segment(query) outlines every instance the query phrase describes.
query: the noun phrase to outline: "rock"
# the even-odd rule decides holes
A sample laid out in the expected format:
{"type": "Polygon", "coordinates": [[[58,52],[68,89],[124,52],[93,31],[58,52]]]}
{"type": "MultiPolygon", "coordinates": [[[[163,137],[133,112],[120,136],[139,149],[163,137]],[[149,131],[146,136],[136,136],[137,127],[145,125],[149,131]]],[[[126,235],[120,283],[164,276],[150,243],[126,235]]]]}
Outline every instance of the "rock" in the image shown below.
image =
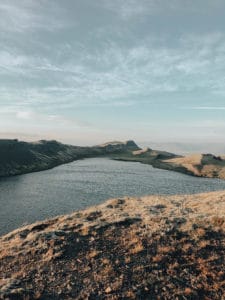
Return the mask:
{"type": "Polygon", "coordinates": [[[105,293],[108,293],[106,294],[111,293],[112,289],[109,287],[108,286],[105,290],[105,293]]]}

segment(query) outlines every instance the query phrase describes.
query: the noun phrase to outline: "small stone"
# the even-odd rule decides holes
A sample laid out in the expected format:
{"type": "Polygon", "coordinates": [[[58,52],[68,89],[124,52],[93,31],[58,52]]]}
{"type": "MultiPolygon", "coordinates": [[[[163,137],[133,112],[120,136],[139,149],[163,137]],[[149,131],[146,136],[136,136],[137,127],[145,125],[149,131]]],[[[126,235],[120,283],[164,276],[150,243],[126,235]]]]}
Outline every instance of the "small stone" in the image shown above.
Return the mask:
{"type": "Polygon", "coordinates": [[[113,290],[109,287],[107,289],[106,287],[105,293],[109,293],[113,290]]]}

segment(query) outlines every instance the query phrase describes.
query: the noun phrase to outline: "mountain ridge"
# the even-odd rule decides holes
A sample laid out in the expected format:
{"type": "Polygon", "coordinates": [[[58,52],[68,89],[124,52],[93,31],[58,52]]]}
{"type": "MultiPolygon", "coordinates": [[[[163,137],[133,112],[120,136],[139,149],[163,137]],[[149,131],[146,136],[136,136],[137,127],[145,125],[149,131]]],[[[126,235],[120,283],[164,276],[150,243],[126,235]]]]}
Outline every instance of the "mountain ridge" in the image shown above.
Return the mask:
{"type": "Polygon", "coordinates": [[[184,156],[160,150],[155,150],[148,148],[141,149],[132,139],[124,142],[117,141],[113,141],[98,145],[86,147],[82,146],[76,146],[63,144],[54,140],[50,141],[42,140],[30,143],[16,140],[6,140],[0,140],[0,177],[17,175],[49,169],[65,163],[69,163],[81,159],[95,157],[109,157],[110,159],[143,163],[151,165],[156,168],[179,172],[188,175],[203,177],[216,178],[225,179],[225,156],[216,156],[212,154],[195,154],[184,156]]]}
{"type": "Polygon", "coordinates": [[[0,140],[0,177],[16,175],[49,169],[62,164],[71,162],[80,159],[91,157],[105,156],[114,153],[124,152],[140,148],[132,141],[111,143],[104,144],[91,147],[83,147],[63,144],[54,140],[50,141],[42,140],[35,142],[29,142],[31,143],[15,140],[5,140],[0,140]]]}

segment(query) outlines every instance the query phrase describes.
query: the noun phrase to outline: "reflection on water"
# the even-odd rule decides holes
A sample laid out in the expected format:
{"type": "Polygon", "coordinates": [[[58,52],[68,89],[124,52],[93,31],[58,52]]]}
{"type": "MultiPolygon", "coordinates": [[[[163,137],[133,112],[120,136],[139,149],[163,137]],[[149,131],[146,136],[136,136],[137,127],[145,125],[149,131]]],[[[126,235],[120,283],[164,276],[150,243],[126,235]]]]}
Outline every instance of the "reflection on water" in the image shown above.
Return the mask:
{"type": "Polygon", "coordinates": [[[173,172],[152,168],[151,166],[138,163],[114,161],[104,158],[91,158],[60,166],[50,170],[13,177],[0,179],[0,234],[6,233],[26,223],[32,222],[61,214],[69,213],[75,210],[99,203],[106,199],[128,195],[165,194],[187,194],[225,189],[225,180],[197,178],[173,172]]]}

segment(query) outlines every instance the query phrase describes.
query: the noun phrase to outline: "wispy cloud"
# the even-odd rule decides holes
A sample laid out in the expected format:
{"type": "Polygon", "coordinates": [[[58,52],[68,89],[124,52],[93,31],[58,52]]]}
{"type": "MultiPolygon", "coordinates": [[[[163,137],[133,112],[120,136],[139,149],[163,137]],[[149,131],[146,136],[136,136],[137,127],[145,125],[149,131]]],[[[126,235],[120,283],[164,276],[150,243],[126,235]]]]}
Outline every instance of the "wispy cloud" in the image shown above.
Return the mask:
{"type": "Polygon", "coordinates": [[[186,109],[201,110],[225,110],[225,106],[197,106],[195,107],[190,107],[186,109]]]}
{"type": "MultiPolygon", "coordinates": [[[[33,124],[43,124],[52,129],[56,123],[64,128],[85,128],[86,120],[93,119],[94,123],[108,129],[104,124],[108,121],[115,125],[115,117],[112,111],[124,112],[124,118],[133,120],[137,111],[146,118],[147,111],[153,118],[153,123],[159,127],[162,120],[173,119],[173,108],[177,113],[176,118],[185,113],[178,109],[189,105],[188,109],[224,111],[223,102],[225,94],[225,33],[222,27],[222,9],[225,4],[222,0],[181,1],[177,0],[166,1],[162,0],[128,0],[70,1],[20,0],[1,0],[0,5],[0,104],[1,124],[10,127],[12,123],[33,124]],[[207,21],[216,11],[212,24],[207,21]],[[190,25],[193,16],[195,24],[190,25]],[[157,118],[153,116],[153,110],[157,118]]],[[[121,115],[118,126],[122,127],[124,121],[121,115]]],[[[177,128],[178,124],[171,120],[171,124],[177,128]]],[[[214,128],[212,124],[208,126],[204,124],[205,128],[214,128]]],[[[193,131],[191,126],[184,132],[193,131]]]]}
{"type": "Polygon", "coordinates": [[[56,15],[60,16],[60,10],[62,7],[58,8],[57,3],[48,2],[44,1],[26,0],[16,1],[14,0],[10,1],[2,0],[0,3],[0,28],[2,32],[13,32],[22,33],[36,29],[46,30],[48,31],[57,30],[65,26],[66,22],[65,20],[62,22],[59,17],[56,23],[56,15]],[[51,10],[51,14],[47,13],[51,10]]]}
{"type": "Polygon", "coordinates": [[[197,2],[193,0],[188,1],[172,0],[168,1],[160,0],[122,0],[124,1],[116,0],[112,1],[108,0],[103,0],[101,1],[105,6],[106,8],[112,11],[118,15],[125,20],[129,20],[130,18],[141,17],[140,16],[156,15],[166,11],[168,13],[180,12],[202,13],[206,13],[204,12],[210,13],[209,9],[213,10],[223,8],[223,0],[217,0],[213,1],[207,0],[198,0],[197,2]]]}
{"type": "Polygon", "coordinates": [[[97,136],[101,142],[107,138],[102,138],[102,131],[88,120],[82,120],[58,114],[47,114],[32,110],[21,109],[20,105],[16,106],[5,106],[0,108],[0,138],[18,138],[24,140],[31,140],[31,141],[43,139],[55,139],[67,143],[71,143],[76,145],[81,144],[93,144],[97,136]]]}
{"type": "Polygon", "coordinates": [[[28,123],[29,124],[32,120],[32,123],[37,125],[41,124],[47,126],[51,124],[52,125],[57,127],[58,123],[62,127],[66,127],[71,126],[74,128],[87,128],[93,126],[92,124],[91,124],[87,121],[76,120],[73,118],[66,117],[62,115],[56,114],[45,114],[32,110],[25,110],[27,109],[21,110],[20,106],[16,107],[6,106],[1,108],[0,113],[3,125],[4,123],[6,118],[9,118],[10,120],[14,120],[14,122],[17,120],[24,123],[28,123]]]}
{"type": "Polygon", "coordinates": [[[144,0],[145,1],[128,0],[122,1],[116,0],[114,1],[104,0],[102,1],[106,8],[116,13],[123,19],[128,19],[132,17],[137,16],[144,14],[146,14],[146,3],[148,8],[155,8],[154,2],[152,1],[148,1],[148,3],[144,0]]]}
{"type": "Polygon", "coordinates": [[[11,84],[5,84],[1,99],[16,101],[24,101],[28,103],[36,102],[49,104],[56,103],[66,104],[72,106],[90,104],[105,105],[110,103],[114,105],[123,103],[129,105],[139,102],[148,97],[152,98],[157,93],[192,92],[201,90],[210,93],[224,93],[225,54],[221,51],[225,46],[224,35],[216,33],[205,36],[188,37],[180,39],[178,49],[171,48],[158,45],[153,42],[144,39],[139,46],[127,48],[121,48],[117,43],[109,42],[100,50],[91,51],[85,50],[80,55],[75,48],[63,63],[48,56],[17,55],[16,51],[0,51],[0,75],[3,79],[7,77],[14,79],[17,74],[21,74],[25,80],[29,80],[30,84],[28,88],[24,81],[23,86],[14,89],[11,84]],[[215,59],[221,61],[215,64],[215,59]],[[74,56],[78,57],[74,61],[74,56]]]}

